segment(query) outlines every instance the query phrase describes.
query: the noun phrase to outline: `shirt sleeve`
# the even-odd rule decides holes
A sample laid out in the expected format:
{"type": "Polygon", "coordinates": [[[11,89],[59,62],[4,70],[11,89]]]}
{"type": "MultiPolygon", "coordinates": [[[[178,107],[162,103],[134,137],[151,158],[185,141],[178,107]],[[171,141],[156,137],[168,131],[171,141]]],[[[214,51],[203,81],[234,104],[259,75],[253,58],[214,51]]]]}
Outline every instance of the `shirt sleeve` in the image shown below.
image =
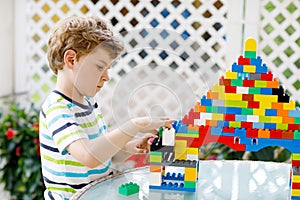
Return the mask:
{"type": "Polygon", "coordinates": [[[67,152],[66,147],[75,141],[81,139],[88,138],[87,134],[86,134],[77,121],[75,115],[72,111],[72,108],[70,108],[66,105],[62,103],[52,104],[45,112],[46,118],[46,123],[49,131],[52,135],[53,140],[55,144],[58,149],[62,154],[66,154],[67,152]]]}

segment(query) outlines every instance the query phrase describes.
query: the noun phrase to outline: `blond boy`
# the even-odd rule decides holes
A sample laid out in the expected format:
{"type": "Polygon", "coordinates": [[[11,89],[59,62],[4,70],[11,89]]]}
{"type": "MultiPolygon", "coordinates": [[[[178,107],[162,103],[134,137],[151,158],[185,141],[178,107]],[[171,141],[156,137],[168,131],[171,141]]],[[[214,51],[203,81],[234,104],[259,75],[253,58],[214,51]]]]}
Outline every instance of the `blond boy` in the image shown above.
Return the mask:
{"type": "Polygon", "coordinates": [[[42,170],[46,190],[44,194],[45,199],[69,199],[80,189],[94,180],[111,173],[111,163],[123,161],[134,153],[145,153],[149,151],[148,138],[157,136],[152,132],[161,126],[171,126],[171,121],[166,119],[154,119],[149,117],[135,118],[130,120],[116,129],[108,133],[98,104],[93,98],[109,79],[108,71],[112,63],[120,54],[123,50],[123,45],[114,35],[108,23],[99,17],[71,17],[64,20],[57,25],[51,34],[48,43],[48,59],[51,70],[58,76],[55,90],[49,94],[42,107],[40,114],[40,135],[42,170]],[[132,139],[138,132],[146,133],[144,138],[132,139]]]}

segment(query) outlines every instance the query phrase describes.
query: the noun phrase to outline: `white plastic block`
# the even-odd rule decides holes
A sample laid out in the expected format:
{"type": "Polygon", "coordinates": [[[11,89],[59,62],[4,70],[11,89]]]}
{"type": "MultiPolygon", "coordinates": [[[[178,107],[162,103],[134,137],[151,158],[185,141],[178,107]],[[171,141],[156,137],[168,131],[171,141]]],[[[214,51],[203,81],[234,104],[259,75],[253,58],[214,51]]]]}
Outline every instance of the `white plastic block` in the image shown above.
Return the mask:
{"type": "Polygon", "coordinates": [[[186,159],[187,160],[199,160],[199,159],[198,155],[194,154],[187,154],[186,159]]]}
{"type": "Polygon", "coordinates": [[[150,180],[149,185],[154,186],[161,186],[162,182],[162,176],[161,172],[150,172],[150,180]]]}
{"type": "Polygon", "coordinates": [[[162,145],[167,146],[174,146],[175,144],[175,130],[176,129],[172,128],[171,129],[165,128],[162,134],[162,145]]]}
{"type": "Polygon", "coordinates": [[[247,115],[247,122],[259,122],[259,116],[255,115],[247,115]]]}
{"type": "Polygon", "coordinates": [[[249,93],[249,89],[250,88],[246,87],[237,86],[237,90],[236,93],[241,94],[248,94],[249,93]]]}

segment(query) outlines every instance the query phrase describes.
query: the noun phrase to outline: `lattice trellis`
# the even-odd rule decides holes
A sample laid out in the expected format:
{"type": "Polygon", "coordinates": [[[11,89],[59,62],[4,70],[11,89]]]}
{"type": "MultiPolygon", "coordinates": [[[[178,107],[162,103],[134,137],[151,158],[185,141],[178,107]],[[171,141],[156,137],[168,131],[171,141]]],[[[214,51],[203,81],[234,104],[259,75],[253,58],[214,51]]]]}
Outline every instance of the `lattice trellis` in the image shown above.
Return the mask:
{"type": "Polygon", "coordinates": [[[260,48],[260,53],[264,58],[265,62],[268,63],[270,68],[283,84],[295,100],[299,101],[300,97],[300,29],[299,31],[300,23],[300,0],[263,0],[261,3],[261,21],[260,40],[259,44],[260,48]]]}
{"type": "Polygon", "coordinates": [[[217,72],[226,67],[224,62],[225,46],[227,1],[198,1],[181,1],[177,0],[169,1],[138,1],[134,0],[120,1],[116,0],[104,1],[53,0],[54,1],[38,0],[28,1],[29,9],[29,49],[28,53],[30,69],[32,76],[30,96],[39,105],[54,86],[55,78],[47,66],[46,55],[46,43],[50,29],[61,19],[74,14],[79,15],[85,15],[96,14],[102,16],[111,21],[115,31],[123,40],[126,47],[126,52],[113,68],[111,75],[112,79],[107,86],[101,93],[102,108],[105,113],[110,113],[107,117],[110,124],[116,109],[119,114],[123,112],[121,121],[130,115],[139,115],[152,112],[161,113],[160,107],[165,107],[163,113],[178,117],[185,113],[194,102],[197,94],[203,93],[215,81],[213,77],[220,76],[217,72]],[[111,100],[112,94],[114,99],[124,101],[117,103],[111,100]],[[117,90],[126,90],[122,97],[122,92],[117,90]],[[136,88],[142,84],[144,88],[136,88]],[[214,58],[212,63],[211,58],[214,58]],[[126,85],[124,88],[120,87],[126,85]],[[142,109],[148,107],[149,109],[142,109]]]}

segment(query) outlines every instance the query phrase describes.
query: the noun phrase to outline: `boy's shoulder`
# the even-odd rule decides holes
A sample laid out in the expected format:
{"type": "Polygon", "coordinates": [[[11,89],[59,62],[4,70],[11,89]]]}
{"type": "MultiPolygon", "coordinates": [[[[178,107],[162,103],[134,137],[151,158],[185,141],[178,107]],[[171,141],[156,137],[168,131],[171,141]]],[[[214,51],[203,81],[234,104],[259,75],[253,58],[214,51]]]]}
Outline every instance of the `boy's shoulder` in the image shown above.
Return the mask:
{"type": "Polygon", "coordinates": [[[42,110],[45,112],[52,109],[56,107],[65,108],[70,108],[71,104],[71,103],[64,99],[64,97],[54,91],[52,91],[47,97],[44,102],[42,106],[42,110]]]}

